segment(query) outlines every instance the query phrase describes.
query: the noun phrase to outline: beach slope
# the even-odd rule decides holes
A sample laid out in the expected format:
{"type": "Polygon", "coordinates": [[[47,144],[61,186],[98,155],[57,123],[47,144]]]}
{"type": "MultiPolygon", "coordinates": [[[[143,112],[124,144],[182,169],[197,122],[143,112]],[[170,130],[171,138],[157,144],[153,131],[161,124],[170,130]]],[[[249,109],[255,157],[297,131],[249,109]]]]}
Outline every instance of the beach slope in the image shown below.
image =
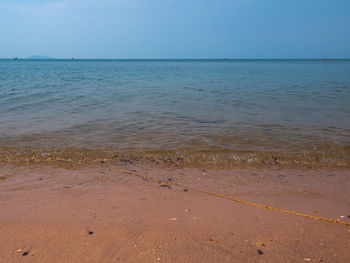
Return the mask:
{"type": "Polygon", "coordinates": [[[320,170],[243,169],[217,170],[156,167],[149,165],[115,165],[102,163],[97,165],[72,169],[37,165],[3,165],[0,169],[0,262],[279,262],[350,262],[350,226],[266,209],[210,195],[202,191],[207,191],[230,197],[325,218],[349,222],[350,208],[350,179],[348,170],[320,170]]]}

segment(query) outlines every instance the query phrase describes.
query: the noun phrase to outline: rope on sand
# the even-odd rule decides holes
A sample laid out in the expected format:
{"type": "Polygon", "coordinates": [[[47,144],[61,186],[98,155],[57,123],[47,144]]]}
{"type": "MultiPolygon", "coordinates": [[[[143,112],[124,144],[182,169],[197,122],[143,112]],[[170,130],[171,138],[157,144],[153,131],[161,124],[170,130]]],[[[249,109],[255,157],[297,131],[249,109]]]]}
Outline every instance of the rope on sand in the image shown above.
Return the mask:
{"type": "Polygon", "coordinates": [[[264,205],[248,201],[238,199],[214,193],[204,190],[198,190],[201,192],[214,196],[245,204],[248,205],[266,209],[280,212],[304,217],[316,220],[326,221],[327,222],[341,224],[345,225],[350,226],[350,223],[331,219],[314,216],[298,212],[291,211],[284,209],[277,208],[264,205]]]}
{"type": "MultiPolygon", "coordinates": [[[[337,220],[319,217],[306,214],[298,212],[286,210],[286,209],[277,208],[261,204],[248,201],[242,200],[235,198],[229,197],[211,192],[206,190],[196,189],[197,191],[213,196],[229,200],[247,205],[265,209],[275,211],[292,215],[296,215],[299,216],[316,220],[345,225],[350,226],[350,223],[337,220]]],[[[150,176],[146,176],[134,173],[130,171],[122,169],[118,169],[117,172],[127,173],[128,174],[133,175],[144,180],[148,180],[159,183],[161,181],[160,179],[156,179],[150,176]]],[[[182,187],[184,186],[174,182],[167,182],[168,185],[174,185],[182,187]]]]}

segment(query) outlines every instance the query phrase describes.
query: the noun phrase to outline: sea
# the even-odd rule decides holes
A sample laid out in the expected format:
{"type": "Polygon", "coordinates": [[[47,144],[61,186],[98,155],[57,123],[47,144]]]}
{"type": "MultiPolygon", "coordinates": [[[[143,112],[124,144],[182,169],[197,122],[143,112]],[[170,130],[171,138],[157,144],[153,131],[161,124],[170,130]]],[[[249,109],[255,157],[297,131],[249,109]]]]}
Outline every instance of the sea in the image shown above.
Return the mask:
{"type": "Polygon", "coordinates": [[[0,63],[0,146],[20,149],[95,149],[119,151],[146,150],[186,150],[202,152],[221,151],[232,152],[300,154],[317,154],[343,160],[348,163],[350,148],[350,60],[170,60],[34,60],[26,59],[10,60],[2,59],[0,63]]]}

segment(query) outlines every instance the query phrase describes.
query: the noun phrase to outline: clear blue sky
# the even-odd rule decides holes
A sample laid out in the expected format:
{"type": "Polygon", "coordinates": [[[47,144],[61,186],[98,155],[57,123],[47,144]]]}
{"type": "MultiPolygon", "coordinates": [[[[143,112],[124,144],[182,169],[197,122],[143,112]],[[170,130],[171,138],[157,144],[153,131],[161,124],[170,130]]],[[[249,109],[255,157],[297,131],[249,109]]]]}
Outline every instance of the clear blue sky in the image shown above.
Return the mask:
{"type": "Polygon", "coordinates": [[[32,55],[45,55],[59,58],[223,58],[350,58],[350,0],[0,0],[0,57],[26,57],[32,55]]]}

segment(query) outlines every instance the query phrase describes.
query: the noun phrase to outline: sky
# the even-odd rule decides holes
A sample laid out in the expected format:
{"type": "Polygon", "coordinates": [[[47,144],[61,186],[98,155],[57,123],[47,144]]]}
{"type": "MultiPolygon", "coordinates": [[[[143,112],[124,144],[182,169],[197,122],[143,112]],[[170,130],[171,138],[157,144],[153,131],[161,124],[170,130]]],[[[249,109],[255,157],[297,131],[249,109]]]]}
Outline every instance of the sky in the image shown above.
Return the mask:
{"type": "Polygon", "coordinates": [[[19,57],[23,58],[33,55],[42,55],[57,58],[89,58],[144,59],[191,58],[195,59],[208,58],[252,59],[257,58],[350,58],[350,0],[344,0],[139,0],[0,0],[0,58],[19,57]]]}

